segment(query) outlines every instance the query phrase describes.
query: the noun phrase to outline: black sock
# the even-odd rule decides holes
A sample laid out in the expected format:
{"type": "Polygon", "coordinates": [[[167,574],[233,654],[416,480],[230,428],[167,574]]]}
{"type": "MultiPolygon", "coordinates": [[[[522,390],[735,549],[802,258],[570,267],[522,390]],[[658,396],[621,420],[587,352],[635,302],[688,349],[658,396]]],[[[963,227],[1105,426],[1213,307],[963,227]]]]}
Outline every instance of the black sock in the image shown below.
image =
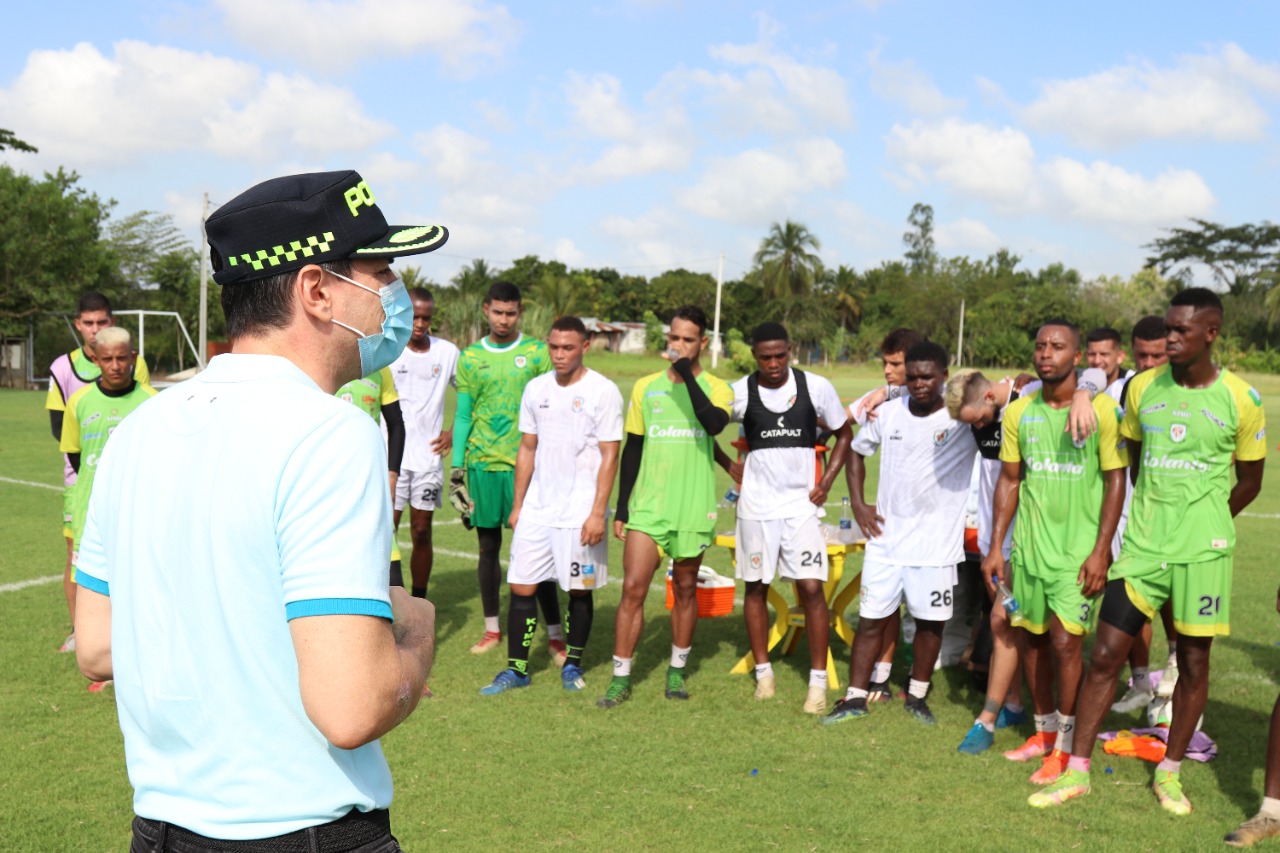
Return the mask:
{"type": "Polygon", "coordinates": [[[558,607],[558,582],[548,580],[538,584],[536,592],[537,601],[542,611],[545,622],[549,626],[562,624],[558,607]]]}
{"type": "Polygon", "coordinates": [[[508,664],[510,669],[523,676],[527,675],[529,654],[532,641],[537,625],[537,606],[534,596],[518,595],[513,592],[510,598],[508,621],[508,664]]]}
{"type": "Polygon", "coordinates": [[[581,659],[590,634],[593,620],[593,595],[589,593],[585,595],[570,595],[564,623],[567,630],[567,655],[566,664],[581,667],[581,659]]]}
{"type": "Polygon", "coordinates": [[[395,586],[402,587],[404,586],[401,561],[399,560],[390,561],[389,576],[389,586],[395,586]]]}
{"type": "Polygon", "coordinates": [[[501,585],[499,558],[502,537],[501,528],[476,528],[478,536],[479,550],[478,575],[483,615],[487,617],[497,617],[500,613],[499,596],[501,585]]]}
{"type": "Polygon", "coordinates": [[[412,586],[411,593],[412,597],[426,599],[426,587],[412,586]]]}

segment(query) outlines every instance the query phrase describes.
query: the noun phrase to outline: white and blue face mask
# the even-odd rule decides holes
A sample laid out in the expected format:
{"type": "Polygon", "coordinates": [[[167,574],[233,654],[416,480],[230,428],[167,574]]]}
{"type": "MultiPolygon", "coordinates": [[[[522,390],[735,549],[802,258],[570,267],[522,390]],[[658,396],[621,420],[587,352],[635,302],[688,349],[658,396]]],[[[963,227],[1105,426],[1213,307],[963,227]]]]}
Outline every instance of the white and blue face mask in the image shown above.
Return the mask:
{"type": "Polygon", "coordinates": [[[394,362],[404,350],[411,336],[413,311],[411,301],[401,279],[397,278],[389,284],[375,290],[338,273],[327,270],[332,275],[379,297],[384,311],[384,318],[380,331],[368,334],[333,318],[333,323],[357,335],[362,377],[371,375],[394,362]]]}

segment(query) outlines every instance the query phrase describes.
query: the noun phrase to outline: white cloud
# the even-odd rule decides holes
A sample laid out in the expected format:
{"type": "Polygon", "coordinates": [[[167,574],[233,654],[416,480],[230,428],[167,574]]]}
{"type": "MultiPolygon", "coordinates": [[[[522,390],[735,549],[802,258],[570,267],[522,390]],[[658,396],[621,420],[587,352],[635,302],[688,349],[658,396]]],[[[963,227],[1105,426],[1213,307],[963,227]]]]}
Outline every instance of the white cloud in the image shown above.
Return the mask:
{"type": "Polygon", "coordinates": [[[570,267],[581,266],[586,258],[585,253],[577,247],[573,240],[568,238],[561,238],[555,242],[552,254],[554,259],[562,262],[570,267]]]}
{"type": "Polygon", "coordinates": [[[1179,57],[1173,67],[1159,67],[1147,62],[1134,62],[1081,78],[1044,82],[1039,97],[1022,111],[1022,119],[1033,129],[1060,133],[1079,145],[1109,149],[1151,139],[1176,138],[1206,138],[1222,141],[1255,141],[1263,138],[1270,118],[1254,97],[1255,92],[1280,95],[1280,64],[1255,60],[1236,44],[1227,44],[1215,52],[1179,57]]]}
{"type": "Polygon", "coordinates": [[[315,82],[301,75],[263,74],[255,65],[235,60],[134,41],[116,42],[111,58],[86,42],[69,50],[33,51],[11,88],[0,90],[0,112],[52,161],[84,165],[139,162],[154,154],[178,151],[206,151],[223,157],[263,162],[286,156],[321,157],[329,152],[363,150],[392,132],[390,125],[370,119],[349,89],[315,82]]]}
{"type": "Polygon", "coordinates": [[[411,55],[424,52],[437,56],[443,64],[461,77],[501,61],[518,36],[519,26],[505,7],[481,0],[344,0],[216,0],[230,32],[244,44],[268,57],[286,56],[306,68],[331,72],[346,70],[384,55],[411,55]]]}
{"type": "Polygon", "coordinates": [[[452,186],[464,185],[475,181],[493,167],[482,158],[488,153],[489,143],[484,139],[468,133],[452,125],[445,123],[415,134],[413,141],[414,149],[422,156],[424,164],[431,174],[442,183],[452,186]]]}
{"type": "Polygon", "coordinates": [[[967,252],[981,254],[989,253],[1001,247],[1001,240],[984,222],[965,217],[951,222],[937,224],[934,234],[938,248],[952,253],[963,254],[967,252]]]}
{"type": "Polygon", "coordinates": [[[1214,195],[1197,173],[1188,170],[1168,169],[1156,177],[1149,179],[1109,163],[1096,161],[1088,165],[1065,158],[1058,158],[1044,165],[1042,171],[1049,189],[1063,206],[1060,212],[1086,222],[1108,222],[1132,225],[1151,225],[1183,220],[1188,217],[1205,217],[1213,210],[1214,195]]]}
{"type": "Polygon", "coordinates": [[[983,199],[1006,209],[1024,208],[1035,201],[1034,151],[1030,139],[1020,131],[1009,127],[997,128],[981,124],[949,119],[935,122],[914,121],[910,126],[894,125],[887,139],[890,156],[899,162],[907,177],[919,185],[935,181],[945,184],[968,196],[983,199]]]}
{"type": "Polygon", "coordinates": [[[607,74],[583,75],[571,71],[563,87],[576,124],[586,132],[596,136],[617,139],[627,139],[636,135],[637,125],[634,115],[622,102],[622,86],[617,78],[607,74]]]}
{"type": "Polygon", "coordinates": [[[622,86],[618,79],[608,74],[586,75],[570,72],[563,87],[570,114],[570,122],[577,141],[604,139],[612,142],[588,166],[570,168],[568,176],[570,180],[592,182],[611,181],[642,174],[679,171],[687,167],[692,155],[685,113],[680,105],[659,99],[648,98],[648,108],[643,111],[634,110],[625,104],[622,86]]]}
{"type": "Polygon", "coordinates": [[[758,224],[769,219],[779,219],[798,196],[812,189],[831,189],[844,182],[846,171],[843,149],[829,138],[817,138],[799,141],[779,150],[752,149],[733,156],[714,159],[696,185],[678,193],[678,202],[684,207],[709,218],[744,224],[758,224]]]}
{"type": "Polygon", "coordinates": [[[873,92],[884,99],[902,105],[915,114],[926,116],[935,116],[958,112],[964,109],[965,103],[963,99],[947,97],[939,90],[930,77],[909,59],[897,62],[880,59],[880,47],[868,53],[868,64],[871,71],[870,85],[873,92]]]}

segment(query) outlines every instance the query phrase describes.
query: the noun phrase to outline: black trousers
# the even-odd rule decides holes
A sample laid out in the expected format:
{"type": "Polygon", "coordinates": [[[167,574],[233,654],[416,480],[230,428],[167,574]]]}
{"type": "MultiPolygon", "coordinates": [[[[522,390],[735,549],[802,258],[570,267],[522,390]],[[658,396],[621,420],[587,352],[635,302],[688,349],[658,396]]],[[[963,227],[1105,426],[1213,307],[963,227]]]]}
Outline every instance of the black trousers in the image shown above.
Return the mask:
{"type": "Polygon", "coordinates": [[[354,809],[346,815],[332,822],[269,838],[233,841],[207,837],[173,824],[135,817],[132,827],[134,835],[129,853],[397,853],[402,850],[390,832],[389,814],[385,809],[364,813],[354,809]]]}

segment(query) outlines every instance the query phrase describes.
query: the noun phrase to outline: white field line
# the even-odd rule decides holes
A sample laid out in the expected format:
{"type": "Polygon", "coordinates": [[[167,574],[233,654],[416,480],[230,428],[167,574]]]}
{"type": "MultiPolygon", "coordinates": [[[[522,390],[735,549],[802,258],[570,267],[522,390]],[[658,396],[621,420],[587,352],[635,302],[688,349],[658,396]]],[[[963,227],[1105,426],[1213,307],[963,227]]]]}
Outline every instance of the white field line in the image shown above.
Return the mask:
{"type": "Polygon", "coordinates": [[[59,574],[0,585],[0,593],[5,593],[18,591],[30,587],[49,584],[61,581],[63,576],[59,574]]]}
{"type": "Polygon", "coordinates": [[[0,482],[4,482],[18,485],[22,485],[58,491],[62,491],[64,487],[50,484],[16,479],[0,476],[0,482]]]}

